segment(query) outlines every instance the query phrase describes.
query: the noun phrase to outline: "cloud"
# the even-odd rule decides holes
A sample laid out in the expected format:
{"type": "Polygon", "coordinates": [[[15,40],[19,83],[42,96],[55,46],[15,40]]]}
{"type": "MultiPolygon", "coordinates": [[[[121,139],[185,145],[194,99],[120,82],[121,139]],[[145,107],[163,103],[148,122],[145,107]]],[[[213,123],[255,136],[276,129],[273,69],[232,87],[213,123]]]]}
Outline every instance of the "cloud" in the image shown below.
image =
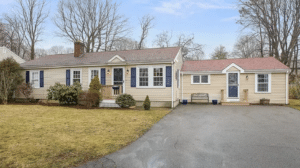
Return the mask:
{"type": "Polygon", "coordinates": [[[225,18],[220,21],[224,22],[229,22],[238,20],[240,17],[238,16],[232,16],[234,17],[225,18]]]}
{"type": "Polygon", "coordinates": [[[134,3],[141,4],[146,4],[150,3],[150,0],[134,0],[134,3]]]}

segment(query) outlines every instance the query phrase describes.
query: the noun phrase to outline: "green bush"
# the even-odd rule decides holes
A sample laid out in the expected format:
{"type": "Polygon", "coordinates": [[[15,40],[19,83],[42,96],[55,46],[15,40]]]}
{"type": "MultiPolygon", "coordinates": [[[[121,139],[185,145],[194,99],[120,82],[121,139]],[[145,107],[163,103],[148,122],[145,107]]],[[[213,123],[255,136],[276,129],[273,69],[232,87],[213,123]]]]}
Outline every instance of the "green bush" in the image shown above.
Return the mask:
{"type": "Polygon", "coordinates": [[[100,91],[102,87],[101,83],[100,85],[100,81],[98,77],[99,76],[95,76],[92,80],[89,86],[89,92],[91,93],[95,93],[97,94],[99,98],[98,97],[98,102],[95,103],[98,104],[102,101],[102,95],[100,91]]]}
{"type": "Polygon", "coordinates": [[[150,100],[148,95],[147,95],[145,100],[143,104],[143,106],[145,110],[150,110],[151,104],[150,100]]]}
{"type": "Polygon", "coordinates": [[[300,85],[295,83],[295,84],[290,85],[289,90],[289,97],[292,99],[299,99],[300,97],[300,85]]]}
{"type": "Polygon", "coordinates": [[[132,106],[135,106],[136,104],[136,102],[133,97],[129,94],[121,94],[123,95],[119,95],[116,100],[116,102],[120,107],[124,107],[128,108],[132,106]]]}
{"type": "Polygon", "coordinates": [[[87,91],[80,93],[79,98],[79,104],[83,105],[88,108],[92,108],[90,107],[94,106],[98,107],[99,105],[99,96],[97,93],[89,92],[85,92],[87,91]]]}
{"type": "Polygon", "coordinates": [[[21,72],[21,68],[19,64],[14,59],[10,58],[7,58],[1,61],[0,62],[0,97],[1,101],[5,104],[7,104],[8,100],[12,98],[14,93],[17,88],[17,86],[21,84],[24,80],[22,77],[21,72]]]}
{"type": "Polygon", "coordinates": [[[57,83],[53,86],[50,86],[48,90],[47,88],[48,94],[48,100],[58,100],[60,104],[68,105],[73,104],[78,104],[78,98],[81,92],[82,92],[82,88],[79,82],[76,82],[74,85],[70,86],[63,85],[59,83],[57,83]]]}

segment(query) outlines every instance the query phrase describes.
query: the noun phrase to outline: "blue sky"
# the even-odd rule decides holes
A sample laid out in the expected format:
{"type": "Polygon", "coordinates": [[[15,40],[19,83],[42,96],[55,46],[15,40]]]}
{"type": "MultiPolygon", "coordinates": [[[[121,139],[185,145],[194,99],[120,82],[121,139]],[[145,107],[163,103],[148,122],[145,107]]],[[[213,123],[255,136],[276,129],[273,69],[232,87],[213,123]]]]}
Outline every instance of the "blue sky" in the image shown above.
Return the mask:
{"type": "MultiPolygon", "coordinates": [[[[153,41],[156,35],[166,30],[174,33],[173,34],[174,40],[177,35],[181,33],[188,34],[194,34],[196,43],[204,44],[205,58],[208,58],[216,47],[220,45],[224,45],[228,51],[231,51],[237,38],[241,34],[240,30],[241,26],[235,23],[239,16],[238,10],[236,7],[236,0],[125,0],[116,0],[121,3],[120,8],[120,14],[122,14],[129,18],[129,25],[132,29],[131,38],[138,40],[141,31],[139,25],[138,18],[140,18],[146,14],[149,14],[155,17],[155,27],[149,31],[149,36],[146,41],[148,47],[153,47],[153,41]]],[[[67,47],[73,47],[73,44],[59,37],[56,37],[54,32],[57,30],[51,20],[52,17],[54,17],[58,0],[51,1],[48,1],[48,7],[50,11],[50,17],[47,19],[44,33],[42,37],[42,42],[38,43],[38,47],[43,48],[49,48],[54,45],[63,45],[67,47]]],[[[9,13],[14,2],[10,0],[0,0],[0,14],[9,13]]]]}

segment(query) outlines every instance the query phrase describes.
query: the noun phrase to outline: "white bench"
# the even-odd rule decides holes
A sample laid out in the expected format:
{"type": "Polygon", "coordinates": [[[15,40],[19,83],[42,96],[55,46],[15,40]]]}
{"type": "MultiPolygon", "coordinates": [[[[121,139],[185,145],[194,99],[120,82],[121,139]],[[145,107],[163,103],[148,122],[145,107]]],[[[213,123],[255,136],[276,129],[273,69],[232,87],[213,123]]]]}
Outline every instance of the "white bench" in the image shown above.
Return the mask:
{"type": "Polygon", "coordinates": [[[207,103],[209,103],[209,94],[207,93],[195,93],[191,94],[191,102],[193,102],[193,100],[207,100],[207,103]]]}

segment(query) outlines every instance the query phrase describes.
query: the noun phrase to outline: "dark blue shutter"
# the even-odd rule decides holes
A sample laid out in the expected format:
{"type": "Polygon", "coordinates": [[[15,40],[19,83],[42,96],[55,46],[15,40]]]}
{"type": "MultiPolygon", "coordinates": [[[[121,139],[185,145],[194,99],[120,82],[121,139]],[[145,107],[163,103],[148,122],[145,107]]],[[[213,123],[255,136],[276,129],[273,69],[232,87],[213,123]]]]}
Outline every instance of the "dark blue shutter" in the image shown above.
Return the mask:
{"type": "Polygon", "coordinates": [[[26,83],[29,83],[30,77],[30,72],[28,71],[26,71],[26,83]]]}
{"type": "Polygon", "coordinates": [[[136,87],[136,68],[131,68],[131,87],[136,87]]]}
{"type": "Polygon", "coordinates": [[[69,86],[70,86],[70,70],[66,70],[66,85],[69,86]]]}
{"type": "Polygon", "coordinates": [[[167,66],[166,69],[166,87],[172,87],[172,67],[171,66],[167,66]]]}
{"type": "Polygon", "coordinates": [[[103,68],[101,70],[101,83],[102,85],[106,85],[106,70],[107,69],[103,68]]]}
{"type": "Polygon", "coordinates": [[[40,71],[40,87],[44,87],[44,71],[40,71]]]}

